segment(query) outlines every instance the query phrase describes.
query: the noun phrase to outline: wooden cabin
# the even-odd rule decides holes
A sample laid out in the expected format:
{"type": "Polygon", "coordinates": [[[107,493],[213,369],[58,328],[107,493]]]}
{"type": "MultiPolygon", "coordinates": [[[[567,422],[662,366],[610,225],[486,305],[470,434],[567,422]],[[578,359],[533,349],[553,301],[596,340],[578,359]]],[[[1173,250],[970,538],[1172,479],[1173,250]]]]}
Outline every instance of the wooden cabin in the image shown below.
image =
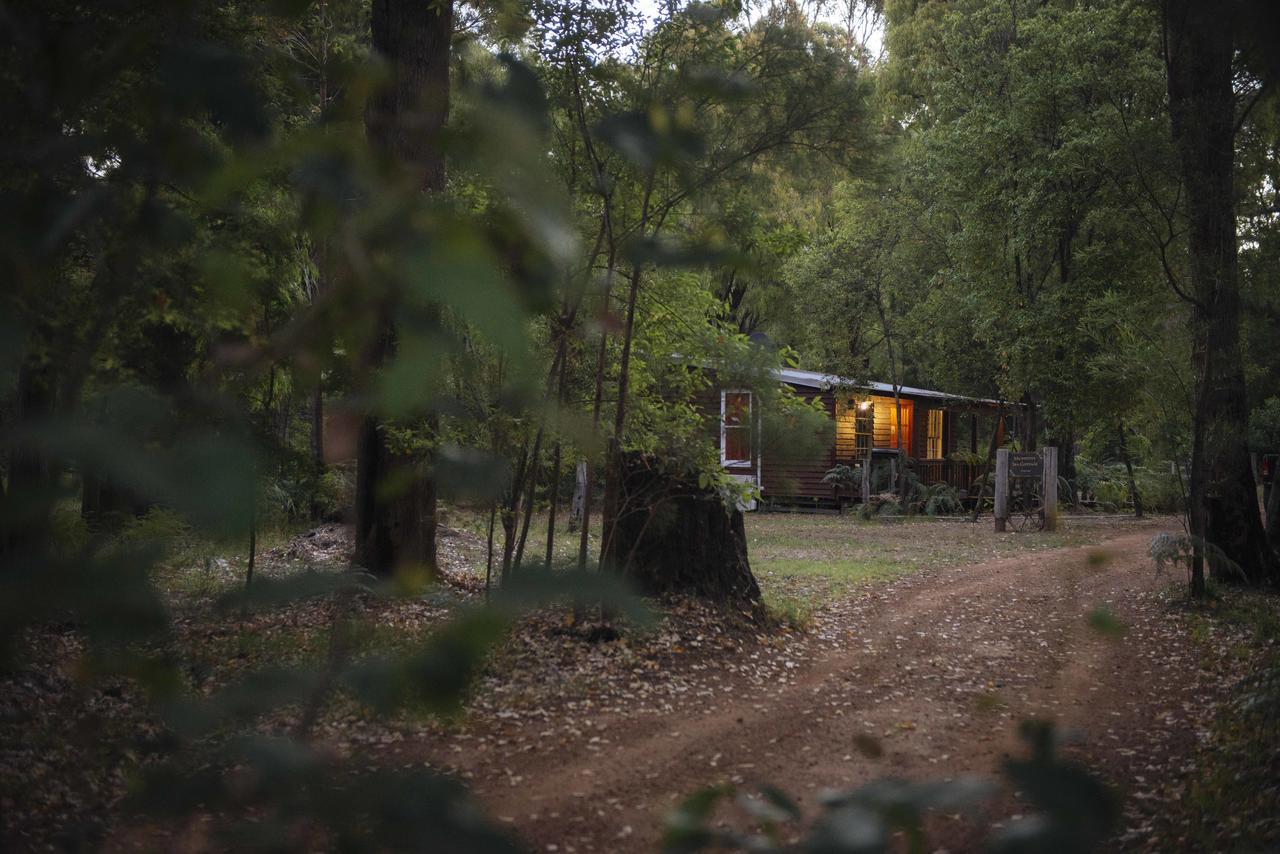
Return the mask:
{"type": "Polygon", "coordinates": [[[817,399],[834,424],[834,435],[814,453],[794,454],[774,440],[772,449],[762,440],[761,419],[751,390],[712,386],[703,405],[718,421],[717,442],[723,467],[731,476],[760,486],[762,499],[769,504],[826,505],[842,497],[822,478],[837,465],[857,466],[870,454],[874,465],[899,465],[899,422],[901,427],[903,454],[922,482],[951,484],[964,495],[980,472],[972,462],[956,458],[959,451],[986,454],[995,430],[997,446],[1002,445],[1006,432],[1016,431],[1020,408],[997,400],[971,398],[939,391],[905,386],[898,389],[897,404],[891,383],[857,383],[831,374],[784,368],[778,372],[779,380],[808,401],[817,399]]]}

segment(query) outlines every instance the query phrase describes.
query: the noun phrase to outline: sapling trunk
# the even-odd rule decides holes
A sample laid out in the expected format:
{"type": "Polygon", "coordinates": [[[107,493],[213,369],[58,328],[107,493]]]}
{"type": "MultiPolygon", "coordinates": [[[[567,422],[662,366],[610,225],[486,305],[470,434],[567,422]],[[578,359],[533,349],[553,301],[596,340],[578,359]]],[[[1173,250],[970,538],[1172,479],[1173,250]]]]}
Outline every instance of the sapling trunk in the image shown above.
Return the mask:
{"type": "MultiPolygon", "coordinates": [[[[550,570],[554,553],[555,529],[560,493],[561,461],[562,443],[558,433],[553,451],[552,473],[550,483],[549,510],[546,542],[545,569],[550,570]]],[[[558,406],[563,407],[565,400],[565,379],[568,358],[562,360],[559,379],[558,406]]]]}
{"type": "Polygon", "coordinates": [[[497,513],[497,501],[491,501],[488,525],[486,555],[485,594],[485,601],[489,602],[493,566],[495,522],[497,513]]]}
{"type": "MultiPolygon", "coordinates": [[[[595,473],[594,473],[590,454],[586,458],[586,472],[584,487],[578,561],[580,571],[585,571],[588,557],[595,473]]],[[[597,432],[599,428],[602,405],[604,380],[608,342],[608,333],[602,329],[599,342],[595,372],[592,417],[593,432],[597,432]]],[[[603,314],[608,313],[616,255],[611,242],[606,271],[606,280],[603,295],[603,314]]]]}
{"type": "Polygon", "coordinates": [[[1000,425],[1003,418],[1003,405],[997,409],[989,444],[987,458],[984,462],[983,473],[980,477],[982,484],[979,489],[971,516],[971,522],[976,522],[981,511],[983,497],[986,491],[987,485],[991,471],[992,462],[995,456],[1000,429],[1000,425]]]}
{"type": "Polygon", "coordinates": [[[544,428],[540,427],[536,435],[530,462],[530,470],[522,523],[518,543],[515,554],[513,566],[517,569],[522,565],[525,548],[531,520],[535,506],[535,497],[541,469],[541,447],[544,436],[544,428]]]}
{"type": "Polygon", "coordinates": [[[1117,433],[1119,444],[1119,451],[1122,461],[1126,468],[1128,482],[1131,499],[1133,503],[1135,517],[1140,519],[1144,517],[1144,511],[1141,496],[1137,486],[1132,463],[1128,449],[1126,432],[1122,421],[1117,421],[1117,433]]]}

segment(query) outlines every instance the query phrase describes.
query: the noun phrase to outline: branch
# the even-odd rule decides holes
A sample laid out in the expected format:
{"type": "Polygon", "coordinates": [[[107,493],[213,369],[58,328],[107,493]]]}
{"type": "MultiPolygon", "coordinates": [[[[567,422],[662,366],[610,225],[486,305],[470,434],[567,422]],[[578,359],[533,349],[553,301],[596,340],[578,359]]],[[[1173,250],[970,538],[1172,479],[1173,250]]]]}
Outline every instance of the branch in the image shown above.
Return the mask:
{"type": "Polygon", "coordinates": [[[1233,127],[1233,136],[1239,133],[1244,123],[1254,108],[1270,87],[1270,81],[1264,81],[1255,92],[1238,117],[1233,127]]]}

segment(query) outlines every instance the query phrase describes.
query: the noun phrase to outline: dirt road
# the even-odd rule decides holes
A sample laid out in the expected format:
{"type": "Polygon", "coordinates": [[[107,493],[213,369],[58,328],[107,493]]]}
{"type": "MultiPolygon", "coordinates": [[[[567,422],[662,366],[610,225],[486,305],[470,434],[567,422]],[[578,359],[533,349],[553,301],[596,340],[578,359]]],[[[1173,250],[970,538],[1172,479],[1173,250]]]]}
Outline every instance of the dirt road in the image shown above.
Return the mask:
{"type": "MultiPolygon", "coordinates": [[[[811,657],[767,684],[734,676],[737,667],[699,674],[709,689],[694,704],[659,714],[584,713],[575,723],[576,739],[556,738],[538,721],[514,723],[494,737],[449,749],[448,759],[498,817],[512,825],[535,851],[653,851],[663,817],[679,799],[710,783],[768,781],[797,796],[809,808],[820,789],[854,785],[877,777],[938,778],[964,773],[992,773],[1004,756],[1019,750],[1016,723],[1028,717],[1049,718],[1080,733],[1077,754],[1147,802],[1162,796],[1147,779],[1186,767],[1190,750],[1225,676],[1204,670],[1186,628],[1162,591],[1170,581],[1155,578],[1146,550],[1155,527],[1120,532],[1097,546],[1060,549],[967,566],[925,571],[857,593],[823,611],[811,657]],[[854,747],[868,735],[881,744],[884,755],[870,760],[854,747]],[[1103,611],[1124,626],[1123,634],[1101,632],[1090,625],[1108,622],[1103,611]]],[[[1128,809],[1128,844],[1141,847],[1142,806],[1128,809]]]]}

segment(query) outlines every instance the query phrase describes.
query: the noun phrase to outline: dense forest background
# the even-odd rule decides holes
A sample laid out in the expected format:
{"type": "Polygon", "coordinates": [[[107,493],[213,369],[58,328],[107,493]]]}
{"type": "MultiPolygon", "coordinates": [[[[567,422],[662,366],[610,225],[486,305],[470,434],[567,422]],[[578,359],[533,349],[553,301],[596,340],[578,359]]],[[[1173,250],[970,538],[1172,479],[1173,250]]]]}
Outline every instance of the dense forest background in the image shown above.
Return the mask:
{"type": "MultiPolygon", "coordinates": [[[[437,455],[487,455],[493,466],[504,569],[520,561],[520,511],[568,491],[575,463],[586,459],[607,519],[617,506],[601,454],[646,450],[713,480],[720,474],[689,396],[697,383],[671,354],[757,382],[770,362],[1035,405],[1020,445],[1056,444],[1069,495],[1132,492],[1119,464],[1134,463],[1149,506],[1173,510],[1205,478],[1191,476],[1195,437],[1225,431],[1242,452],[1277,445],[1275,103],[1257,33],[1242,17],[1227,67],[1238,278],[1226,348],[1240,373],[1240,410],[1222,431],[1197,430],[1196,403],[1208,333],[1192,253],[1193,211],[1167,88],[1171,11],[1156,4],[678,4],[644,13],[627,3],[441,5],[438,21],[387,19],[382,37],[366,3],[220,4],[13,7],[6,91],[10,159],[7,249],[18,277],[8,292],[8,424],[72,415],[100,425],[141,396],[175,406],[167,430],[234,429],[257,448],[253,468],[255,525],[359,514],[365,565],[431,560],[431,523],[399,525],[372,497],[373,483],[396,474],[401,505],[434,506],[437,455]],[[415,104],[407,93],[365,103],[390,77],[435,87],[434,105],[415,104]],[[753,356],[741,336],[764,332],[773,348],[753,356]],[[873,57],[862,39],[870,32],[883,49],[873,57]]],[[[76,475],[85,524],[115,526],[156,499],[131,465],[107,473],[52,449],[15,448],[6,461],[11,496],[76,475]]],[[[803,411],[769,400],[791,437],[803,411]]],[[[1226,556],[1249,567],[1260,554],[1226,546],[1226,556]]]]}
{"type": "MultiPolygon", "coordinates": [[[[492,578],[517,591],[521,569],[551,568],[556,535],[577,537],[577,561],[559,578],[593,604],[613,594],[590,570],[623,560],[611,535],[627,507],[622,460],[637,452],[731,501],[742,489],[724,474],[696,397],[709,369],[757,394],[775,447],[822,429],[822,415],[770,381],[780,364],[1032,405],[1036,414],[1013,444],[1058,446],[1065,501],[1088,494],[1184,515],[1192,592],[1203,593],[1205,575],[1265,584],[1279,579],[1280,497],[1261,508],[1252,453],[1280,449],[1280,106],[1276,93],[1276,14],[1267,3],[1237,2],[1221,13],[1181,0],[885,2],[666,2],[642,9],[621,0],[373,0],[42,1],[1,3],[0,111],[4,151],[0,231],[7,281],[0,303],[4,577],[0,584],[0,648],[12,653],[28,625],[73,615],[102,646],[98,666],[169,686],[165,655],[136,647],[164,635],[168,609],[147,576],[169,533],[180,530],[252,550],[260,533],[340,518],[356,526],[356,565],[415,589],[435,574],[437,522],[458,505],[487,514],[492,578]],[[526,549],[534,509],[549,510],[545,555],[526,549]],[[580,462],[585,490],[572,535],[562,531],[580,462]]],[[[296,595],[265,584],[245,595],[296,595]]]]}

